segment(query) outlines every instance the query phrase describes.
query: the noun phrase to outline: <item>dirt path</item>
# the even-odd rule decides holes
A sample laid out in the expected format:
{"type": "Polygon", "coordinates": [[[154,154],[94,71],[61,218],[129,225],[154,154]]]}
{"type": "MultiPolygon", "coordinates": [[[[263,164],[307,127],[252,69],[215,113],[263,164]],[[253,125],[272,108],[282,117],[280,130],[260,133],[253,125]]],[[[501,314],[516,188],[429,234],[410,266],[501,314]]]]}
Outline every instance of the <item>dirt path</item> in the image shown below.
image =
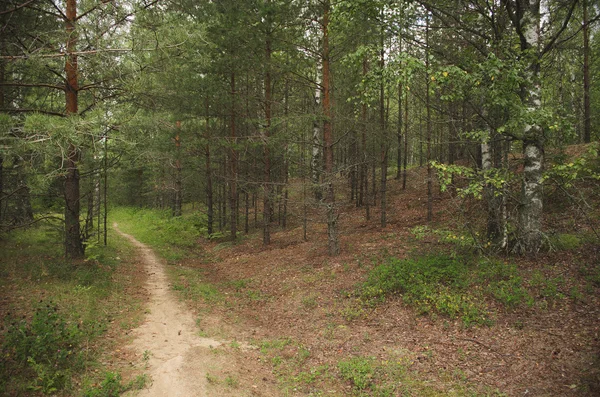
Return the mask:
{"type": "Polygon", "coordinates": [[[149,279],[147,288],[151,298],[148,307],[148,313],[143,324],[133,332],[134,339],[133,347],[147,362],[147,370],[152,378],[150,387],[139,392],[137,396],[151,397],[156,396],[227,396],[233,394],[225,390],[219,391],[210,382],[209,372],[220,370],[223,365],[227,366],[226,357],[216,354],[214,349],[221,345],[219,341],[198,336],[194,318],[190,312],[183,307],[171,293],[163,265],[150,248],[133,237],[120,231],[116,222],[113,227],[119,234],[126,238],[137,248],[149,274],[149,279]]]}

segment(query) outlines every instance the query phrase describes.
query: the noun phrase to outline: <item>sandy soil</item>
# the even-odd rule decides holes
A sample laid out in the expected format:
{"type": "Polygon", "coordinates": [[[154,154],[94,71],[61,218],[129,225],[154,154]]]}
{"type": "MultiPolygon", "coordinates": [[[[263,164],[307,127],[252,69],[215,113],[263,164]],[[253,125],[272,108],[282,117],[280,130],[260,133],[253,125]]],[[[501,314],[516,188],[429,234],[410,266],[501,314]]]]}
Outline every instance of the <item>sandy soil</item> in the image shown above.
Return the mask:
{"type": "Polygon", "coordinates": [[[239,362],[247,352],[241,351],[233,352],[227,347],[225,342],[199,336],[192,313],[178,302],[171,292],[164,266],[151,249],[131,236],[122,232],[115,222],[114,229],[139,249],[140,258],[144,263],[149,276],[147,287],[150,298],[144,323],[132,333],[134,339],[132,347],[141,358],[151,378],[150,386],[134,395],[146,397],[207,396],[274,395],[261,387],[251,384],[254,377],[239,373],[239,362]]]}

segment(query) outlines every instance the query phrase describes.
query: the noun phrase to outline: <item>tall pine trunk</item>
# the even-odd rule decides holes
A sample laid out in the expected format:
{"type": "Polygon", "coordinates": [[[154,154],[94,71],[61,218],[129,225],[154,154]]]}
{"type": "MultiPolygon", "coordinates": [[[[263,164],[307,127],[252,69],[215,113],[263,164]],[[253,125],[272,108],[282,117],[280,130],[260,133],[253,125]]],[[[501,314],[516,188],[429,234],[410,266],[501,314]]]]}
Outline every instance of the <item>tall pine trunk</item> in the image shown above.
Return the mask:
{"type": "Polygon", "coordinates": [[[380,215],[381,213],[380,223],[382,228],[387,227],[387,179],[388,157],[388,140],[385,115],[386,114],[385,103],[385,84],[383,74],[383,69],[385,65],[384,56],[384,35],[382,30],[381,35],[380,48],[380,66],[381,70],[380,93],[380,126],[382,138],[381,151],[381,175],[380,186],[381,196],[380,200],[381,210],[380,215]]]}
{"type": "Polygon", "coordinates": [[[431,222],[433,218],[433,196],[432,181],[433,179],[431,162],[432,158],[431,148],[432,132],[432,128],[431,111],[430,100],[429,51],[429,14],[426,17],[426,51],[425,55],[426,59],[425,64],[426,71],[425,75],[426,79],[426,145],[427,154],[426,158],[427,164],[427,221],[431,222]]]}
{"type": "Polygon", "coordinates": [[[266,56],[265,91],[265,124],[263,140],[263,159],[264,163],[263,188],[263,244],[266,245],[270,244],[270,226],[272,215],[272,206],[271,199],[272,195],[271,174],[271,158],[269,144],[269,140],[271,132],[271,109],[272,104],[271,81],[271,74],[270,65],[272,53],[271,33],[268,30],[267,35],[265,52],[266,56]]]}
{"type": "Polygon", "coordinates": [[[235,241],[237,237],[238,200],[237,185],[238,174],[237,167],[237,154],[236,147],[237,143],[236,118],[236,87],[235,72],[232,72],[230,77],[231,99],[230,128],[230,135],[229,172],[229,176],[230,194],[229,198],[230,210],[230,238],[235,241]]]}
{"type": "MultiPolygon", "coordinates": [[[[80,228],[80,178],[78,166],[80,159],[80,149],[70,142],[67,150],[66,165],[66,173],[64,183],[65,213],[65,253],[67,258],[74,259],[81,259],[84,255],[84,248],[80,228]]],[[[65,66],[66,80],[65,92],[66,100],[66,116],[74,116],[78,114],[78,68],[76,51],[77,35],[75,26],[77,18],[77,0],[66,0],[66,31],[67,35],[66,50],[67,54],[65,66]]]]}
{"type": "Polygon", "coordinates": [[[181,153],[181,122],[177,120],[176,124],[175,139],[175,150],[176,148],[175,157],[175,164],[174,197],[173,212],[173,216],[177,217],[182,215],[182,176],[181,153]]]}
{"type": "Polygon", "coordinates": [[[205,138],[206,142],[205,149],[205,166],[206,188],[205,192],[206,196],[207,212],[207,232],[210,237],[214,232],[214,216],[213,193],[212,171],[210,141],[210,120],[208,99],[206,99],[205,110],[206,110],[205,129],[205,138]]]}

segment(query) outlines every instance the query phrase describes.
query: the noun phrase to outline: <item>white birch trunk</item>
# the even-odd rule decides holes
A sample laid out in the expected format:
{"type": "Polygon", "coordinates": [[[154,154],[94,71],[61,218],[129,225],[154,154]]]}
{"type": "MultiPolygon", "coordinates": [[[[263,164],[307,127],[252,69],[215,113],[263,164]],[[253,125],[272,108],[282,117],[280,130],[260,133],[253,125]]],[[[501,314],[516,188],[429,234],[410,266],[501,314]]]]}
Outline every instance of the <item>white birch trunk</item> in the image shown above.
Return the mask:
{"type": "Polygon", "coordinates": [[[321,111],[321,92],[320,69],[317,72],[317,77],[315,93],[315,117],[313,123],[312,136],[311,177],[316,200],[322,199],[321,183],[322,157],[321,132],[321,125],[320,120],[317,116],[321,111]]]}
{"type": "MultiPolygon", "coordinates": [[[[542,241],[542,230],[543,192],[542,183],[543,161],[543,132],[540,125],[533,124],[525,127],[523,143],[524,157],[524,165],[520,208],[519,221],[519,239],[518,250],[524,253],[535,253],[539,251],[542,241]]],[[[540,30],[540,0],[529,0],[529,7],[523,17],[524,27],[524,33],[527,43],[527,50],[535,52],[529,72],[524,101],[530,112],[535,114],[541,109],[541,85],[539,77],[540,61],[539,57],[541,41],[540,30]]]]}

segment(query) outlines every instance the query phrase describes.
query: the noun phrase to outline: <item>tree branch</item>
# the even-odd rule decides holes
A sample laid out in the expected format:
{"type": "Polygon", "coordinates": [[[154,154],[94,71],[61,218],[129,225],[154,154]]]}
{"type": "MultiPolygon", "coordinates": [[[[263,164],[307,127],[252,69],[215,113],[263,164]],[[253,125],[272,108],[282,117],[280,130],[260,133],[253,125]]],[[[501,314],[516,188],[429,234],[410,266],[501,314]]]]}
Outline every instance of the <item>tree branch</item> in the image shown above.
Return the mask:
{"type": "Polygon", "coordinates": [[[26,7],[30,4],[38,0],[29,0],[9,10],[3,11],[0,12],[0,15],[3,15],[11,13],[16,11],[22,8],[26,7]]]}
{"type": "Polygon", "coordinates": [[[570,21],[575,8],[579,0],[574,0],[565,18],[561,27],[557,33],[552,37],[541,52],[541,56],[543,55],[552,49],[557,40],[560,36],[567,28],[570,21]]]}

